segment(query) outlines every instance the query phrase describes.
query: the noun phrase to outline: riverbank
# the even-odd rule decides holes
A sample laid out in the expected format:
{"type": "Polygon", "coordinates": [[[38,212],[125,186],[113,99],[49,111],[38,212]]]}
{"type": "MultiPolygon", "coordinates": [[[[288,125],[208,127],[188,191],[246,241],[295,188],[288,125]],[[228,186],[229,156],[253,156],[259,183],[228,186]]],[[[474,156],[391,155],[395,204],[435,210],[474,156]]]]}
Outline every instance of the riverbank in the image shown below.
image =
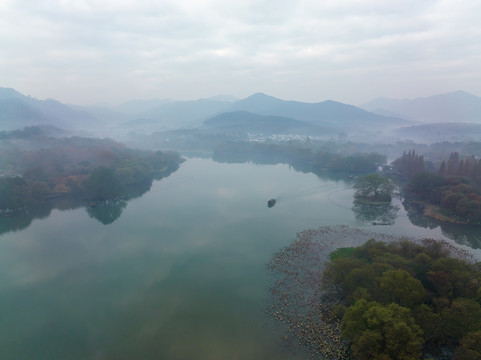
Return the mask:
{"type": "Polygon", "coordinates": [[[438,206],[430,204],[424,204],[423,215],[427,217],[432,218],[439,221],[446,222],[454,224],[467,225],[470,223],[466,221],[462,221],[455,217],[444,214],[442,208],[438,206]]]}

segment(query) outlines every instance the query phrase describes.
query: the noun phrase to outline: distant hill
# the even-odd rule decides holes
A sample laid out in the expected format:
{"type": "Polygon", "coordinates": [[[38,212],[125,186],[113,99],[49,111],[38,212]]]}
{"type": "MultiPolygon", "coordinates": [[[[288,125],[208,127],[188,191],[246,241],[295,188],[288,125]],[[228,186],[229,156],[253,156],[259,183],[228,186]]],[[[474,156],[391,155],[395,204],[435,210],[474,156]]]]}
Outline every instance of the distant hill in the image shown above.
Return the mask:
{"type": "Polygon", "coordinates": [[[148,111],[137,114],[131,120],[121,124],[121,128],[132,130],[143,130],[144,127],[152,130],[156,130],[167,127],[174,128],[200,126],[203,120],[221,112],[229,106],[230,102],[203,99],[192,101],[174,101],[164,103],[148,111]]]}
{"type": "Polygon", "coordinates": [[[204,121],[204,127],[213,130],[225,132],[244,132],[270,134],[294,134],[311,135],[326,134],[327,131],[332,132],[332,129],[328,129],[319,127],[307,122],[281,116],[271,116],[261,115],[245,111],[234,111],[220,114],[204,121]]]}
{"type": "Polygon", "coordinates": [[[363,109],[380,114],[391,114],[411,120],[421,122],[466,122],[481,123],[481,97],[476,96],[463,91],[457,91],[451,93],[436,95],[428,97],[420,98],[399,100],[383,98],[379,98],[371,101],[361,106],[363,109]]]}
{"type": "Polygon", "coordinates": [[[0,87],[0,130],[9,130],[20,129],[26,126],[39,125],[50,125],[66,129],[79,129],[86,128],[96,123],[97,119],[91,114],[85,111],[75,110],[70,107],[52,99],[44,100],[39,100],[22,94],[13,89],[0,87]]]}
{"type": "Polygon", "coordinates": [[[17,98],[13,98],[11,99],[0,99],[0,130],[6,130],[6,131],[24,128],[26,126],[31,126],[49,123],[49,118],[30,105],[17,98]]]}
{"type": "Polygon", "coordinates": [[[173,122],[180,123],[193,122],[197,120],[201,121],[213,115],[223,111],[230,105],[230,102],[204,99],[198,99],[200,100],[188,101],[178,101],[164,104],[155,108],[148,112],[143,113],[141,117],[150,118],[156,118],[173,122]]]}
{"type": "Polygon", "coordinates": [[[390,127],[406,125],[408,122],[400,118],[388,117],[372,113],[354,106],[330,100],[316,103],[308,103],[293,101],[286,101],[260,93],[257,93],[245,99],[233,103],[228,109],[228,111],[247,111],[263,115],[267,115],[284,116],[322,126],[350,129],[358,128],[379,127],[390,127]]]}
{"type": "Polygon", "coordinates": [[[330,100],[316,103],[308,103],[282,100],[274,97],[259,93],[237,101],[232,97],[227,95],[192,101],[175,101],[166,99],[136,100],[126,102],[116,107],[66,105],[54,100],[39,100],[22,94],[12,89],[0,88],[0,130],[20,129],[27,126],[50,125],[69,130],[89,130],[104,134],[110,131],[121,133],[129,132],[150,133],[160,130],[201,127],[203,121],[225,113],[232,113],[219,118],[223,120],[222,126],[228,126],[265,132],[276,130],[286,132],[294,130],[306,132],[311,131],[313,135],[320,132],[324,135],[343,132],[353,136],[364,138],[367,134],[377,133],[380,137],[385,130],[411,124],[405,120],[391,116],[383,116],[349,105],[330,100]],[[240,115],[236,112],[247,112],[240,115]],[[235,117],[237,123],[233,123],[235,117]],[[231,121],[230,126],[227,121],[231,121]]]}
{"type": "Polygon", "coordinates": [[[128,114],[111,108],[107,106],[84,106],[72,105],[68,104],[69,107],[75,110],[86,112],[90,114],[94,117],[99,120],[95,127],[112,127],[127,121],[133,117],[128,114]]]}
{"type": "Polygon", "coordinates": [[[229,102],[234,102],[240,100],[234,96],[230,95],[216,95],[218,96],[214,96],[206,98],[206,100],[220,101],[229,102]]]}
{"type": "Polygon", "coordinates": [[[124,102],[111,109],[121,113],[133,115],[147,112],[152,110],[160,106],[171,103],[175,101],[168,99],[152,99],[148,100],[132,100],[124,102]]]}
{"type": "Polygon", "coordinates": [[[481,141],[481,124],[465,123],[432,123],[426,124],[400,128],[394,131],[394,134],[405,139],[410,139],[414,141],[427,142],[438,142],[449,141],[453,142],[460,141],[481,141]]]}
{"type": "MultiPolygon", "coordinates": [[[[23,100],[27,97],[25,96],[19,92],[11,88],[0,87],[0,100],[14,99],[23,100]]],[[[29,98],[31,99],[31,97],[28,97],[29,98]]]]}

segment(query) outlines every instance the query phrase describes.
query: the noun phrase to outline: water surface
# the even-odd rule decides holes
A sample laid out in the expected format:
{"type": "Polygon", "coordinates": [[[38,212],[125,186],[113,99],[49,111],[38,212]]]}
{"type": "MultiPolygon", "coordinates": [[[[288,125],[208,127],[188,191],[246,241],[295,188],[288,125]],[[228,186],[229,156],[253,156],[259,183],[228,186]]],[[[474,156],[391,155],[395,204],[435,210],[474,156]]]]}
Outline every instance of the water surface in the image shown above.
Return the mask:
{"type": "Polygon", "coordinates": [[[297,172],[285,165],[223,164],[206,159],[189,159],[172,175],[154,183],[150,191],[114,210],[116,220],[105,225],[82,208],[63,211],[53,210],[47,218],[33,220],[24,230],[5,232],[0,237],[0,358],[9,359],[302,359],[305,354],[279,340],[282,329],[276,329],[271,319],[264,316],[269,280],[265,267],[272,254],[293,240],[297,232],[325,225],[344,224],[397,234],[447,238],[439,226],[423,227],[412,225],[401,204],[393,226],[372,226],[352,210],[352,184],[341,177],[335,179],[297,172]],[[272,209],[265,204],[269,198],[277,198],[278,202],[272,209]]]}

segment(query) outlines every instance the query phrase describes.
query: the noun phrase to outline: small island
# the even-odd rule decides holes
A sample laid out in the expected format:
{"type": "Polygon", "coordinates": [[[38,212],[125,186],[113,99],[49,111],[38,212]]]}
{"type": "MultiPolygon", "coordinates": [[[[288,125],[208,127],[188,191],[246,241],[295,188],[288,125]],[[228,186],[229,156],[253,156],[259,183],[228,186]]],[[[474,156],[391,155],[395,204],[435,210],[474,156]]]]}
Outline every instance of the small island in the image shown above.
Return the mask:
{"type": "Polygon", "coordinates": [[[395,188],[396,188],[392,181],[388,178],[377,174],[369,174],[357,178],[354,185],[355,192],[354,196],[355,202],[363,204],[374,205],[382,205],[391,203],[395,188]]]}

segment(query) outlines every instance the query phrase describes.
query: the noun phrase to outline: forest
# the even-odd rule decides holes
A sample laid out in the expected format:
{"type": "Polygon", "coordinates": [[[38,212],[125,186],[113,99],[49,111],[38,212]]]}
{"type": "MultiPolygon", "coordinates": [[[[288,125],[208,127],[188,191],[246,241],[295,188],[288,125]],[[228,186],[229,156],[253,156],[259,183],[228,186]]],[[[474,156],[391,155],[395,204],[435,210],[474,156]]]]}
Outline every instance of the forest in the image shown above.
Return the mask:
{"type": "Polygon", "coordinates": [[[417,154],[413,151],[409,151],[392,163],[397,174],[406,181],[402,191],[407,202],[413,202],[424,205],[424,215],[430,216],[442,221],[448,221],[458,223],[467,223],[475,225],[481,225],[481,160],[473,155],[462,156],[457,152],[450,153],[448,160],[442,160],[439,167],[427,172],[423,156],[417,154]]]}
{"type": "Polygon", "coordinates": [[[11,146],[0,149],[1,167],[4,176],[0,178],[0,211],[6,214],[11,214],[54,203],[60,199],[68,198],[79,205],[121,198],[127,199],[149,189],[153,179],[161,179],[177,169],[182,160],[179,154],[172,152],[134,150],[112,140],[76,137],[68,138],[56,138],[39,135],[35,130],[26,128],[23,132],[17,131],[2,137],[18,141],[11,146]],[[21,139],[22,151],[19,146],[18,139],[21,139]]]}
{"type": "Polygon", "coordinates": [[[478,264],[473,262],[469,257],[457,256],[451,252],[449,248],[434,240],[424,240],[420,243],[404,240],[388,243],[372,239],[360,247],[348,249],[340,249],[330,254],[332,261],[327,264],[323,273],[323,285],[325,301],[333,305],[333,310],[341,320],[340,324],[342,336],[350,341],[353,359],[416,359],[439,355],[444,351],[454,354],[454,359],[464,360],[479,359],[481,355],[481,271],[478,264]]]}
{"type": "Polygon", "coordinates": [[[273,278],[268,314],[286,325],[289,334],[306,347],[312,359],[374,360],[438,359],[472,360],[481,358],[481,268],[471,253],[444,241],[429,239],[417,239],[367,231],[343,225],[321,227],[300,232],[292,243],[275,253],[266,266],[273,278]]]}
{"type": "Polygon", "coordinates": [[[281,144],[254,142],[226,142],[215,147],[212,156],[215,161],[222,162],[246,162],[251,161],[255,163],[266,164],[271,164],[282,163],[291,165],[294,169],[304,172],[312,172],[318,174],[324,171],[351,173],[362,173],[375,172],[378,166],[386,163],[386,156],[378,153],[366,153],[344,154],[335,153],[327,150],[320,150],[312,149],[309,141],[303,145],[289,143],[285,144],[281,144]]]}

